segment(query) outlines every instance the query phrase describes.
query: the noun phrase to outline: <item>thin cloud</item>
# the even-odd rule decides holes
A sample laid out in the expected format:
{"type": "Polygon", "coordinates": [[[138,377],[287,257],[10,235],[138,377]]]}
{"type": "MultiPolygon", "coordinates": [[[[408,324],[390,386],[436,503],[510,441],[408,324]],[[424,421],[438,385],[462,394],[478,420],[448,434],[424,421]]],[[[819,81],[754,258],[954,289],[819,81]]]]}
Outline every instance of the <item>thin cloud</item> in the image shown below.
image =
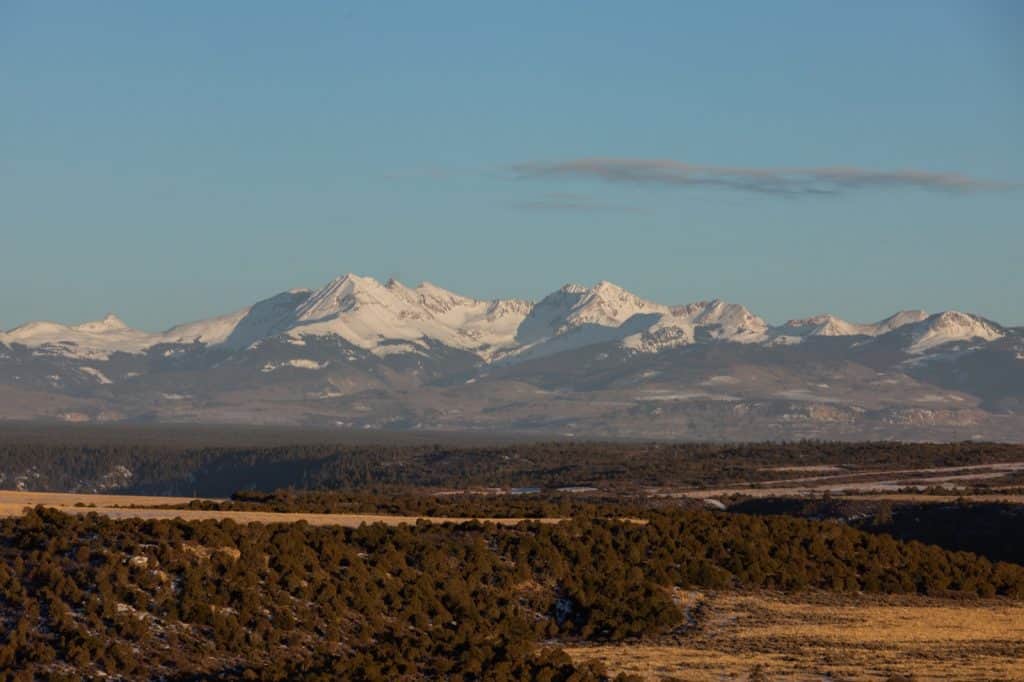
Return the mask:
{"type": "Polygon", "coordinates": [[[1020,184],[981,180],[957,173],[941,173],[913,170],[879,171],[852,167],[790,168],[755,168],[701,165],[661,159],[583,158],[554,162],[530,162],[513,165],[509,168],[517,178],[568,178],[598,180],[613,183],[643,184],[677,187],[709,187],[751,193],[788,196],[835,195],[858,190],[883,189],[920,189],[952,193],[964,193],[1021,188],[1020,184]]]}

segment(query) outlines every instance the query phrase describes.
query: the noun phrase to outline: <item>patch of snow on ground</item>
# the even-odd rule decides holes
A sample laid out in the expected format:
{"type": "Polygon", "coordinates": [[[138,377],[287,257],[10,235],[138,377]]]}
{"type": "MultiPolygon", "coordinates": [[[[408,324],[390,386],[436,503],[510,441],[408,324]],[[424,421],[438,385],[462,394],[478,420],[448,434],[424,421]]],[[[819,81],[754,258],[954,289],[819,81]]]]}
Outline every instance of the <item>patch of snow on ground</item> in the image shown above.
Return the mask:
{"type": "Polygon", "coordinates": [[[370,351],[379,357],[384,357],[392,355],[409,354],[414,354],[425,355],[423,349],[414,343],[394,343],[378,345],[370,351]]]}
{"type": "Polygon", "coordinates": [[[918,397],[917,400],[921,402],[947,402],[951,400],[963,400],[957,396],[938,394],[925,394],[918,397]]]}
{"type": "Polygon", "coordinates": [[[635,398],[636,401],[674,401],[697,400],[703,399],[708,400],[726,401],[730,402],[740,400],[740,398],[735,396],[722,394],[717,394],[699,391],[690,391],[688,392],[653,392],[640,395],[635,398]]]}
{"type": "Polygon", "coordinates": [[[791,389],[774,393],[775,397],[796,401],[826,403],[843,403],[840,399],[814,394],[804,389],[791,389]]]}
{"type": "Polygon", "coordinates": [[[113,382],[101,371],[92,367],[83,366],[78,369],[84,373],[94,378],[99,383],[105,385],[113,382]]]}
{"type": "Polygon", "coordinates": [[[274,371],[283,367],[290,367],[309,370],[318,370],[323,369],[329,365],[329,362],[318,362],[313,360],[303,358],[293,359],[280,363],[266,363],[260,370],[265,373],[274,371]]]}
{"type": "Polygon", "coordinates": [[[715,375],[702,382],[702,385],[710,386],[719,385],[728,385],[740,383],[740,379],[730,375],[715,375]]]}

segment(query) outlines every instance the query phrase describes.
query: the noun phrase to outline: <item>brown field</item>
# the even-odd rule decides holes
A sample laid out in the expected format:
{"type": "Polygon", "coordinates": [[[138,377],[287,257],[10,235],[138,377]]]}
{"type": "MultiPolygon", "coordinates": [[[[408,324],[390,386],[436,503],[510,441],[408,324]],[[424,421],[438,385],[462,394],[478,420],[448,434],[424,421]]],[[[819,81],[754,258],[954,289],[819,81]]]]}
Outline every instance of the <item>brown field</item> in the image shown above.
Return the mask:
{"type": "Polygon", "coordinates": [[[187,521],[214,519],[230,519],[238,523],[284,523],[304,521],[312,525],[353,527],[380,522],[389,525],[413,524],[421,520],[437,523],[453,522],[458,523],[473,520],[504,525],[514,525],[525,520],[554,523],[562,520],[557,518],[526,519],[520,518],[476,518],[400,516],[396,515],[292,513],[246,511],[229,511],[186,509],[162,509],[157,506],[186,504],[194,498],[123,495],[0,491],[0,517],[21,515],[26,508],[41,505],[70,514],[98,513],[116,519],[136,518],[149,519],[169,519],[180,518],[187,521]]]}
{"type": "Polygon", "coordinates": [[[612,673],[632,673],[651,680],[801,680],[951,680],[969,682],[985,680],[1024,680],[1024,603],[1001,600],[978,600],[963,602],[917,597],[840,596],[821,594],[795,596],[724,593],[709,596],[697,595],[690,598],[693,605],[702,604],[694,629],[662,643],[575,647],[566,650],[577,661],[601,660],[612,673]]]}
{"type": "Polygon", "coordinates": [[[215,498],[203,498],[160,496],[151,496],[116,494],[97,494],[23,491],[0,490],[0,504],[22,505],[73,506],[77,503],[101,506],[158,506],[186,504],[197,499],[215,501],[223,501],[215,498]]]}

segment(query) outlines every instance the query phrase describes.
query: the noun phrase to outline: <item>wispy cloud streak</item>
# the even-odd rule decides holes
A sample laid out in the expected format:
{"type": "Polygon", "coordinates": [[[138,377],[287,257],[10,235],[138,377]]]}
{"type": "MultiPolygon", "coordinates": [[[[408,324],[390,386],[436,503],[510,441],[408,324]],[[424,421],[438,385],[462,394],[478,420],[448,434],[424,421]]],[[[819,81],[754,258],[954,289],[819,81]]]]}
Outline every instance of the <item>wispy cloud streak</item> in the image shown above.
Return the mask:
{"type": "Polygon", "coordinates": [[[676,187],[709,187],[751,193],[788,196],[835,195],[858,190],[883,189],[920,189],[952,193],[966,193],[997,190],[1020,189],[1020,184],[981,180],[957,173],[942,173],[914,170],[880,171],[851,167],[791,168],[753,168],[704,165],[662,159],[582,158],[555,162],[528,162],[510,166],[511,173],[520,178],[568,178],[597,180],[613,183],[657,185],[676,187]]]}

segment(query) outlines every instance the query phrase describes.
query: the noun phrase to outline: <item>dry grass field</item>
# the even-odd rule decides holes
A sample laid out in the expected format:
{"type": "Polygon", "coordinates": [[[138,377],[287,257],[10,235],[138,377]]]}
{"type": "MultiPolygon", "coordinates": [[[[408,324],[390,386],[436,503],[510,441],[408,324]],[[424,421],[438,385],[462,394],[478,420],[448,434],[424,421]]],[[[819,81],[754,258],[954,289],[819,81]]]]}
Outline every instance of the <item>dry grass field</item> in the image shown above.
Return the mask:
{"type": "Polygon", "coordinates": [[[633,673],[651,680],[901,680],[952,680],[968,682],[987,680],[1024,680],[1024,603],[999,600],[959,602],[918,597],[877,597],[816,594],[796,596],[724,593],[691,597],[697,624],[692,630],[662,643],[568,648],[575,661],[601,660],[611,672],[633,673]]]}
{"type": "MultiPolygon", "coordinates": [[[[98,513],[113,518],[173,519],[180,518],[187,521],[213,519],[230,519],[238,523],[285,523],[303,521],[311,525],[352,527],[380,522],[389,525],[413,524],[421,520],[437,523],[469,521],[469,518],[357,514],[280,513],[274,512],[201,510],[197,509],[165,509],[158,506],[185,504],[194,499],[172,497],[8,491],[0,491],[0,517],[21,515],[27,507],[42,505],[70,514],[98,513]]],[[[506,525],[514,525],[526,519],[516,518],[477,518],[478,521],[506,525]]],[[[545,523],[556,523],[562,519],[556,518],[528,519],[545,523]]]]}
{"type": "Polygon", "coordinates": [[[22,491],[0,490],[0,504],[7,505],[41,505],[58,507],[82,504],[110,507],[117,506],[157,506],[186,504],[196,499],[212,499],[203,498],[112,494],[96,494],[22,491]]]}

